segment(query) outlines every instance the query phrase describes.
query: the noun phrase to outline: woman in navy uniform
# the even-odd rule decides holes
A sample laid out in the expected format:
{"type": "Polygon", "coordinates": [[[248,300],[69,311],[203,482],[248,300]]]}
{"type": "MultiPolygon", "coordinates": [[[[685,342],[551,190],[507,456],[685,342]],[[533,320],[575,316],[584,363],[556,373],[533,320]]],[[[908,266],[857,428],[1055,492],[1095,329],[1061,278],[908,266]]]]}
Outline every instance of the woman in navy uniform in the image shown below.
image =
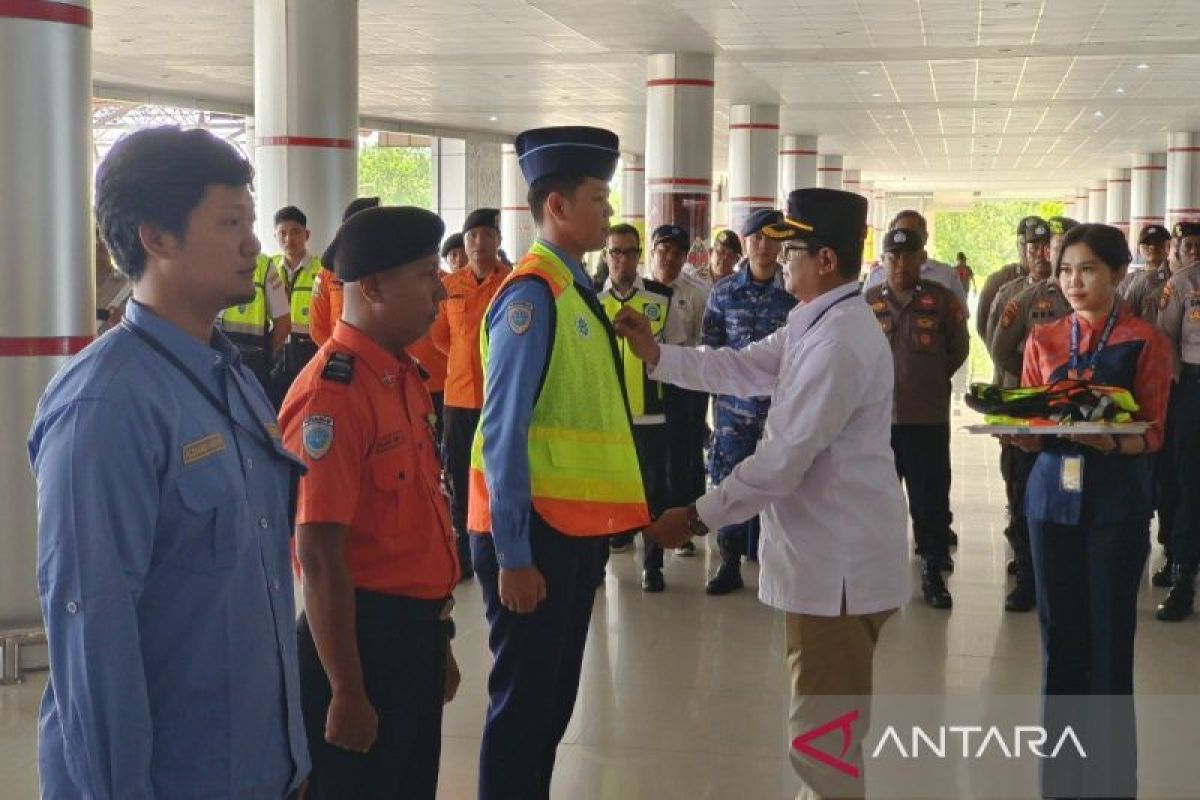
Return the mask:
{"type": "Polygon", "coordinates": [[[1062,725],[1070,724],[1090,757],[1085,764],[1064,755],[1044,762],[1043,793],[1054,797],[1133,797],[1136,793],[1136,737],[1132,698],[1137,594],[1149,550],[1149,524],[1153,508],[1151,453],[1161,448],[1172,365],[1169,343],[1157,329],[1134,315],[1116,292],[1131,258],[1123,232],[1107,225],[1089,224],[1067,232],[1057,263],[1058,281],[1074,313],[1034,329],[1025,350],[1022,385],[1033,386],[1073,377],[1128,389],[1141,407],[1136,417],[1152,424],[1145,434],[1010,437],[1014,445],[1039,454],[1028,482],[1026,498],[1044,655],[1043,687],[1047,728],[1053,739],[1062,725]]]}

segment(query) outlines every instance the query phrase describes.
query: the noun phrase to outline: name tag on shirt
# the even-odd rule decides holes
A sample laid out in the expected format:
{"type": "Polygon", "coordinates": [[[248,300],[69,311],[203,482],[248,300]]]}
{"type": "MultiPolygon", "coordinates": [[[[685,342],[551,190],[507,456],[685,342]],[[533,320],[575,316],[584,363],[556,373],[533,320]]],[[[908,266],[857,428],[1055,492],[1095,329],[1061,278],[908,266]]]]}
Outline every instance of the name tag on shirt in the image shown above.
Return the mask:
{"type": "Polygon", "coordinates": [[[200,439],[184,445],[182,454],[184,466],[190,465],[225,450],[226,444],[221,434],[215,433],[200,439]]]}
{"type": "Polygon", "coordinates": [[[1082,480],[1083,470],[1083,457],[1078,455],[1064,456],[1061,460],[1061,478],[1060,482],[1062,491],[1076,493],[1082,492],[1083,486],[1082,480]]]}

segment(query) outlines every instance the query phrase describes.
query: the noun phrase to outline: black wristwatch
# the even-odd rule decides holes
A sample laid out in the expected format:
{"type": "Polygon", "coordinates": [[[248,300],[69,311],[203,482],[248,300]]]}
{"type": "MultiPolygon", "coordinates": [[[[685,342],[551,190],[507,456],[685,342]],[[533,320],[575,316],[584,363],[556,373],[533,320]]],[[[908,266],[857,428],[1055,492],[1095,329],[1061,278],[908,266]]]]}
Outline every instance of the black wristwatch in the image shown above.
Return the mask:
{"type": "Polygon", "coordinates": [[[709,528],[700,518],[695,504],[694,503],[687,506],[687,524],[689,531],[692,536],[704,536],[709,532],[709,528]]]}

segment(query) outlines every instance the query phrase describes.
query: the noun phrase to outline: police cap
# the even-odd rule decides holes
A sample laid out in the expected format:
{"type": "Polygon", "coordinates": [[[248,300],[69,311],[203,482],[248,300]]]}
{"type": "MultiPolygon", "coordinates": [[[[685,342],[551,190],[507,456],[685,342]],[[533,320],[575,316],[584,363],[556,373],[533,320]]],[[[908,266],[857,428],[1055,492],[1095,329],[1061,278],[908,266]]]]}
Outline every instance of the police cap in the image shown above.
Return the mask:
{"type": "Polygon", "coordinates": [[[782,222],[764,227],[763,234],[775,240],[805,239],[829,246],[861,244],[865,238],[868,202],[865,198],[852,192],[822,188],[807,188],[792,191],[788,196],[786,214],[782,222]]]}
{"type": "Polygon", "coordinates": [[[615,133],[601,128],[582,126],[561,126],[527,130],[517,136],[514,145],[522,173],[530,187],[539,179],[552,175],[576,175],[608,181],[613,177],[619,155],[619,139],[615,133]]]}
{"type": "Polygon", "coordinates": [[[680,249],[686,252],[689,248],[690,242],[690,237],[687,231],[678,225],[669,224],[657,227],[653,232],[651,239],[652,248],[662,242],[672,242],[678,245],[680,249]]]}
{"type": "Polygon", "coordinates": [[[924,238],[918,231],[900,228],[895,228],[885,234],[883,245],[883,252],[918,252],[923,248],[925,243],[924,238]]]}

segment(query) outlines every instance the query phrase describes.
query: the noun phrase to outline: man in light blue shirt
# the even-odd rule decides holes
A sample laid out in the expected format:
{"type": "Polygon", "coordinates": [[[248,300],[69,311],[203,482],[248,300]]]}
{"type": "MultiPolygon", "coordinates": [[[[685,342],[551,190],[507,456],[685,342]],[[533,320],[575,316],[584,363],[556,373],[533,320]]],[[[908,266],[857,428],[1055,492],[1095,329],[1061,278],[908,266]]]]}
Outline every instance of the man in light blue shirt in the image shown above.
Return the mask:
{"type": "MultiPolygon", "coordinates": [[[[969,314],[969,308],[963,286],[957,272],[952,266],[933,259],[928,259],[921,265],[919,276],[921,280],[934,281],[953,291],[963,310],[969,314]]],[[[888,227],[889,231],[898,228],[917,231],[928,241],[928,225],[923,215],[914,210],[903,210],[895,216],[888,227]]],[[[880,262],[875,262],[863,285],[863,292],[884,282],[886,275],[880,262]]]]}
{"type": "Polygon", "coordinates": [[[44,799],[282,798],[297,790],[309,767],[299,702],[294,610],[289,553],[291,491],[301,465],[282,448],[272,407],[235,348],[212,324],[222,308],[251,300],[258,242],[253,233],[252,168],[232,147],[203,131],[160,128],[133,133],[115,146],[97,172],[96,209],[100,230],[115,262],[134,284],[125,319],[65,366],[42,395],[30,435],[29,452],[38,487],[39,527],[37,576],[50,653],[50,675],[41,710],[39,767],[44,799]]]}

